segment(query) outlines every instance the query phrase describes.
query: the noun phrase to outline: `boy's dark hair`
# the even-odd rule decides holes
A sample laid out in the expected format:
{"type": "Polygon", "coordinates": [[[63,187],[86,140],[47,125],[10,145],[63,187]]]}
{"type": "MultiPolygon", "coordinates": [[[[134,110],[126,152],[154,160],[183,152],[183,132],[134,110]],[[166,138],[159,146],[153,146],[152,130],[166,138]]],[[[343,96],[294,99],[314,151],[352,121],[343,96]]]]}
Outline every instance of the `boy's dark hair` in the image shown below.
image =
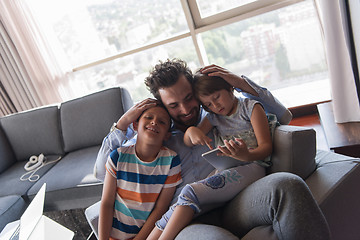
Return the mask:
{"type": "Polygon", "coordinates": [[[170,87],[176,83],[180,76],[184,75],[188,81],[192,84],[193,76],[191,71],[185,62],[179,59],[174,58],[173,60],[168,59],[164,62],[160,61],[150,72],[149,76],[145,78],[145,84],[150,92],[156,99],[161,100],[158,89],[165,87],[170,87]]]}

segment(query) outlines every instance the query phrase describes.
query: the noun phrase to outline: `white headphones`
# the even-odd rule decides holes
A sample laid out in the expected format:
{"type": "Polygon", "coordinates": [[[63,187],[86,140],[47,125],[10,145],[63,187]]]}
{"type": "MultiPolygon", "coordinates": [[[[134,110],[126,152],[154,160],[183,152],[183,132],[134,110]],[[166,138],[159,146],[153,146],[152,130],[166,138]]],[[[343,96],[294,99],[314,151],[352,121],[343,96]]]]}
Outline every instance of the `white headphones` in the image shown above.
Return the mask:
{"type": "Polygon", "coordinates": [[[22,181],[26,181],[35,182],[40,178],[40,175],[36,174],[35,173],[44,166],[49,164],[54,163],[60,160],[61,158],[61,156],[58,157],[58,158],[51,161],[47,161],[46,156],[45,158],[44,154],[40,154],[39,156],[35,156],[35,155],[30,157],[29,161],[25,164],[24,168],[27,172],[20,177],[21,182],[22,181]]]}
{"type": "Polygon", "coordinates": [[[44,162],[45,158],[43,154],[42,153],[38,156],[34,156],[36,155],[31,156],[28,162],[25,164],[24,169],[27,171],[31,171],[36,169],[40,167],[44,162]]]}

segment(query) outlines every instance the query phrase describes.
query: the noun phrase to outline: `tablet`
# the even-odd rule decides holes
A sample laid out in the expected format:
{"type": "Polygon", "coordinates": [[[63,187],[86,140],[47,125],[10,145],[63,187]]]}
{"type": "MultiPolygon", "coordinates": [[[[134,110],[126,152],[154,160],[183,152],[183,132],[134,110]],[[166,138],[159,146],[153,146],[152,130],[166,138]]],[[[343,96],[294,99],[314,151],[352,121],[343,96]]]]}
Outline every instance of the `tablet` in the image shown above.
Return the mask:
{"type": "Polygon", "coordinates": [[[217,148],[212,150],[211,150],[202,154],[202,157],[206,160],[213,166],[218,170],[223,170],[235,167],[237,166],[249,164],[249,162],[245,162],[235,159],[231,157],[225,156],[217,156],[217,153],[221,153],[221,151],[217,148]]]}

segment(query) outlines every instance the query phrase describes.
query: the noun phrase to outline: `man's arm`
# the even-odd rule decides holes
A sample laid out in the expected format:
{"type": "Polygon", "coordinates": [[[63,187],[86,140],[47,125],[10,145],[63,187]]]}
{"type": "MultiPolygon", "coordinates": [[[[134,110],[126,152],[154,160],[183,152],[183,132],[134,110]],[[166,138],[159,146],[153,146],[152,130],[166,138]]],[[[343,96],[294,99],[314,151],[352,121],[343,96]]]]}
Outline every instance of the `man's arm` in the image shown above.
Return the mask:
{"type": "Polygon", "coordinates": [[[118,129],[113,129],[104,139],[98,153],[95,164],[94,169],[94,176],[98,179],[102,181],[104,181],[106,172],[105,167],[105,166],[107,159],[112,151],[123,145],[125,141],[131,139],[135,134],[134,130],[133,130],[129,127],[130,128],[126,131],[122,131],[118,129]]]}
{"type": "Polygon", "coordinates": [[[244,78],[237,75],[233,73],[226,69],[216,65],[210,65],[201,69],[201,73],[206,74],[209,76],[215,76],[223,78],[226,81],[235,88],[241,89],[241,91],[248,93],[254,96],[259,96],[259,95],[252,86],[249,85],[249,84],[244,78]]]}
{"type": "Polygon", "coordinates": [[[217,76],[222,78],[235,88],[238,91],[242,92],[244,96],[257,101],[261,102],[264,107],[266,113],[271,113],[275,114],[280,124],[287,124],[291,121],[292,117],[292,113],[277,99],[273,96],[271,92],[265,88],[258,85],[245,76],[240,77],[225,69],[216,65],[210,65],[201,69],[201,72],[210,76],[217,76]]]}

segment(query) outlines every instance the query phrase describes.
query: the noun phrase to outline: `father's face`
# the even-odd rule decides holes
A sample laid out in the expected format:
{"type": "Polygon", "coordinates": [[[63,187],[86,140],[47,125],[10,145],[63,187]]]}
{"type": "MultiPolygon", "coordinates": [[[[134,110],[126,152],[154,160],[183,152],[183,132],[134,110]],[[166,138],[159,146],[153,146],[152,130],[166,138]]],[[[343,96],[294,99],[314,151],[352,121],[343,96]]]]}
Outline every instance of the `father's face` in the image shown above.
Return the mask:
{"type": "Polygon", "coordinates": [[[170,87],[160,88],[159,91],[160,96],[163,103],[168,110],[169,113],[177,125],[177,127],[187,127],[195,125],[197,122],[200,108],[199,103],[196,99],[193,94],[191,85],[185,76],[180,76],[178,80],[174,85],[170,87]]]}

